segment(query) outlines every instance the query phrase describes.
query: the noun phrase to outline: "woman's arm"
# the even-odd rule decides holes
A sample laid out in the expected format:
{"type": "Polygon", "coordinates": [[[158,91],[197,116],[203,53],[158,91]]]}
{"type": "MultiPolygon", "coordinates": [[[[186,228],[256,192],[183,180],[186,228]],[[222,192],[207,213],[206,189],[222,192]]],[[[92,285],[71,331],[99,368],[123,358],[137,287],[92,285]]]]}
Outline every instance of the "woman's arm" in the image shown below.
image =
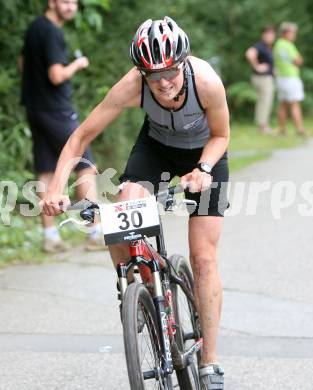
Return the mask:
{"type": "Polygon", "coordinates": [[[229,141],[230,133],[229,114],[224,87],[219,77],[211,67],[211,66],[204,61],[198,59],[194,66],[196,75],[196,85],[200,101],[207,114],[208,124],[210,131],[210,137],[203,150],[201,157],[199,161],[203,161],[207,162],[212,166],[214,166],[226,151],[229,141]]]}
{"type": "Polygon", "coordinates": [[[112,88],[103,100],[74,132],[70,137],[64,147],[59,158],[56,170],[45,197],[42,202],[43,210],[47,215],[55,215],[61,212],[60,205],[68,204],[68,198],[62,195],[70,174],[78,162],[85,150],[94,139],[128,107],[139,107],[141,98],[141,77],[134,68],[129,72],[116,84],[112,88]]]}
{"type": "MultiPolygon", "coordinates": [[[[199,162],[206,162],[212,167],[218,162],[225,152],[228,146],[230,135],[229,114],[224,87],[219,77],[210,66],[203,60],[195,59],[192,63],[195,73],[195,77],[198,94],[202,106],[205,110],[207,115],[210,132],[210,137],[203,149],[199,162]]],[[[181,178],[181,183],[183,186],[187,183],[192,183],[192,192],[198,192],[210,186],[212,177],[196,168],[194,170],[181,178]]]]}

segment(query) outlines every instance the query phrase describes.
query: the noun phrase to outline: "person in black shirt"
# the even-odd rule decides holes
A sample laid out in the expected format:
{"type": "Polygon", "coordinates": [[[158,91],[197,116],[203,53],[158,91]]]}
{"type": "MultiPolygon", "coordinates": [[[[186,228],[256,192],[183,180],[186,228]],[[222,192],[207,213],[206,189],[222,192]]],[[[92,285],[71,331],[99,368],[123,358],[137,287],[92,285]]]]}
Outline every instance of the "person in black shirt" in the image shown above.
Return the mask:
{"type": "Polygon", "coordinates": [[[271,130],[269,126],[269,120],[272,107],[274,92],[273,67],[273,63],[272,46],[275,40],[276,36],[274,28],[271,26],[267,26],[262,30],[261,40],[251,47],[246,52],[246,57],[253,70],[253,74],[251,80],[257,91],[257,101],[255,109],[255,121],[257,125],[262,133],[269,133],[271,130]]]}
{"type": "MultiPolygon", "coordinates": [[[[89,62],[87,57],[82,56],[69,63],[62,28],[65,22],[70,21],[75,16],[78,6],[77,0],[49,0],[45,14],[36,18],[30,25],[26,33],[21,57],[19,59],[19,65],[22,76],[22,87],[21,100],[26,109],[27,117],[32,133],[35,170],[38,174],[39,181],[47,188],[52,178],[60,154],[69,137],[79,125],[78,116],[72,105],[71,98],[72,89],[70,79],[75,73],[88,67],[89,62]]],[[[79,161],[76,167],[78,178],[81,184],[77,188],[77,195],[80,199],[86,197],[87,193],[89,198],[96,198],[96,186],[94,178],[95,168],[90,151],[88,148],[83,155],[84,160],[79,161]],[[83,176],[89,179],[84,181],[83,176]]],[[[54,224],[53,217],[43,215],[42,220],[44,231],[44,238],[43,249],[48,252],[56,252],[65,250],[66,246],[61,239],[58,230],[54,224]]],[[[100,227],[96,224],[91,228],[86,245],[86,250],[98,249],[103,246],[103,240],[100,233],[100,227]]]]}

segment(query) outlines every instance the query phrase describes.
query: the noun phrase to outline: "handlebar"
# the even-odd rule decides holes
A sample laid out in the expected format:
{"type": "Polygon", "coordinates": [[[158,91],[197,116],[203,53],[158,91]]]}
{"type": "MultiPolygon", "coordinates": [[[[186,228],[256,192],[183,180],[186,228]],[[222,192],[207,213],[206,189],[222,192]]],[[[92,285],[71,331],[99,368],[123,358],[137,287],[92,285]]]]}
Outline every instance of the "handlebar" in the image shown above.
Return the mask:
{"type": "Polygon", "coordinates": [[[178,194],[184,192],[184,188],[179,184],[180,185],[168,187],[167,189],[159,192],[155,194],[156,198],[159,200],[160,200],[165,197],[165,198],[169,196],[173,196],[174,194],[178,194]]]}
{"type": "MultiPolygon", "coordinates": [[[[155,195],[157,199],[160,203],[165,204],[169,201],[173,201],[173,195],[176,194],[181,193],[185,190],[184,189],[181,185],[176,185],[178,186],[172,186],[155,194],[155,195]]],[[[87,199],[85,199],[78,202],[74,203],[67,207],[66,211],[77,210],[98,209],[99,209],[99,205],[98,204],[87,199]]]]}
{"type": "MultiPolygon", "coordinates": [[[[84,199],[67,207],[67,210],[80,210],[80,215],[83,221],[76,220],[75,218],[70,218],[64,221],[60,225],[60,227],[70,222],[79,225],[87,225],[94,222],[95,213],[96,213],[95,209],[100,209],[98,204],[87,199],[84,199]]],[[[157,192],[155,195],[157,199],[164,207],[165,211],[169,211],[173,210],[173,207],[177,205],[173,194],[183,193],[184,189],[180,184],[176,186],[169,187],[165,190],[157,192]]],[[[180,204],[183,203],[189,205],[196,205],[196,202],[192,200],[181,200],[180,204]]]]}
{"type": "Polygon", "coordinates": [[[78,210],[95,209],[99,209],[99,205],[98,204],[87,199],[84,199],[78,202],[74,203],[73,203],[69,206],[65,209],[70,211],[73,210],[78,210]]]}

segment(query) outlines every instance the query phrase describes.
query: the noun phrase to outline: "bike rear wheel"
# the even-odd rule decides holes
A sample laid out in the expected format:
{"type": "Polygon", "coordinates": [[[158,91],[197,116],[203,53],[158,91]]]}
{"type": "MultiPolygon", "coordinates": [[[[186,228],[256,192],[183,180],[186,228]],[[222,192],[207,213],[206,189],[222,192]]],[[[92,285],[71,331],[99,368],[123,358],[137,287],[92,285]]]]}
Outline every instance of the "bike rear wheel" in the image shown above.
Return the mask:
{"type": "MultiPolygon", "coordinates": [[[[194,304],[179,285],[175,283],[171,283],[171,288],[173,300],[174,312],[177,326],[175,338],[179,352],[182,353],[186,352],[195,342],[201,336],[200,324],[197,312],[194,304]]],[[[196,390],[200,389],[198,369],[200,361],[200,351],[193,356],[192,363],[182,369],[176,369],[176,373],[179,385],[181,390],[196,390]]],[[[169,259],[175,271],[174,275],[178,276],[183,282],[185,287],[188,291],[189,296],[194,298],[194,285],[192,273],[186,260],[183,256],[177,255],[173,255],[169,259]]]]}
{"type": "Polygon", "coordinates": [[[164,376],[161,365],[162,358],[161,343],[158,329],[156,311],[151,297],[144,285],[138,283],[134,283],[128,286],[123,303],[123,323],[124,343],[130,388],[133,390],[150,390],[154,389],[161,390],[172,390],[172,382],[170,376],[164,376]]]}

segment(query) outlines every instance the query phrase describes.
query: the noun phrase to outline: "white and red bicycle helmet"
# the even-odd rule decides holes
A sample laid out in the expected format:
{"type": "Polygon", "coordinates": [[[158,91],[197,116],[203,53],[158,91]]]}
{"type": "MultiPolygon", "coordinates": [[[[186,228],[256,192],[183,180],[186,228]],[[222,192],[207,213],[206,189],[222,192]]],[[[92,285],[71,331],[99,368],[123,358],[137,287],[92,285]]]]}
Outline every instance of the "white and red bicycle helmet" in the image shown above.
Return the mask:
{"type": "Polygon", "coordinates": [[[163,20],[152,21],[151,19],[146,20],[138,29],[132,41],[130,49],[130,55],[135,66],[142,70],[156,71],[173,66],[178,63],[182,62],[188,55],[190,50],[189,39],[183,30],[179,28],[175,21],[169,17],[165,16],[163,20]]]}

